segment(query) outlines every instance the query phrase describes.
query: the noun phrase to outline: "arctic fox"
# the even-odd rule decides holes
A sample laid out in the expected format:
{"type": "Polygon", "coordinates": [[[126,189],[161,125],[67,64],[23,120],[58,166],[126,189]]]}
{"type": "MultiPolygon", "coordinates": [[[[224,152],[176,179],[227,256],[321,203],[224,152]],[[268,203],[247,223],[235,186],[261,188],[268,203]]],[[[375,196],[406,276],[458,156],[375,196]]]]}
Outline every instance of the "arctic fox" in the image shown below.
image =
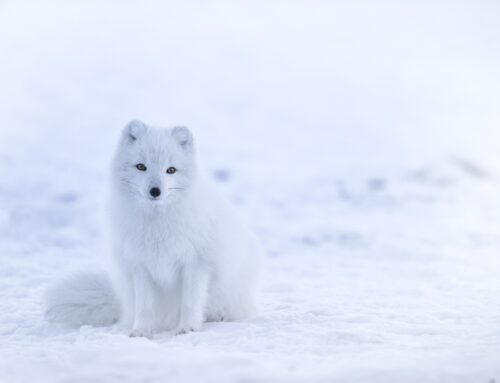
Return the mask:
{"type": "Polygon", "coordinates": [[[110,278],[104,273],[83,273],[67,279],[49,290],[47,316],[51,320],[77,326],[88,324],[97,326],[108,325],[118,321],[130,331],[128,335],[150,337],[158,331],[174,329],[176,334],[199,330],[204,321],[232,321],[253,317],[256,309],[255,297],[261,254],[260,245],[238,220],[230,207],[219,197],[210,184],[198,171],[192,134],[186,127],[156,128],[139,121],[131,121],[124,129],[113,161],[110,202],[110,222],[112,245],[112,257],[110,278]]]}

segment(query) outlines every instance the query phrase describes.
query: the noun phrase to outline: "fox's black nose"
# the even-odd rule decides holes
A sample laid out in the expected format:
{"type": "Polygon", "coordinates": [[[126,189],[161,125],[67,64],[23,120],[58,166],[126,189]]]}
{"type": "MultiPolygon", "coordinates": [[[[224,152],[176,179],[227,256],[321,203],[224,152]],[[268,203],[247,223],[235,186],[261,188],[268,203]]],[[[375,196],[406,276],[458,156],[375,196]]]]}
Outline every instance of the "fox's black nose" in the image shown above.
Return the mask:
{"type": "Polygon", "coordinates": [[[159,196],[160,196],[161,192],[160,188],[154,187],[150,189],[150,194],[155,198],[159,196]]]}

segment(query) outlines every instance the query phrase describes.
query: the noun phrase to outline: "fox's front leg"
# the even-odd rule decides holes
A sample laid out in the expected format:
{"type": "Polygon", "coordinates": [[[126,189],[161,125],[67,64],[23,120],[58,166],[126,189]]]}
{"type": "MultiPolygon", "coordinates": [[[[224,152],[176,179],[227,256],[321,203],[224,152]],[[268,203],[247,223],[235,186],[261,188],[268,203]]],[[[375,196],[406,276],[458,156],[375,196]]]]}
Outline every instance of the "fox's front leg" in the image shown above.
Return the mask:
{"type": "Polygon", "coordinates": [[[202,324],[207,298],[209,279],[209,271],[200,266],[186,265],[182,271],[181,284],[180,319],[176,334],[183,334],[191,331],[195,331],[199,330],[202,324]]]}
{"type": "Polygon", "coordinates": [[[156,292],[156,288],[152,279],[148,272],[141,270],[136,270],[133,275],[133,284],[135,301],[133,327],[132,331],[130,334],[131,337],[146,337],[151,338],[153,334],[154,328],[156,321],[156,302],[155,298],[156,292]]]}

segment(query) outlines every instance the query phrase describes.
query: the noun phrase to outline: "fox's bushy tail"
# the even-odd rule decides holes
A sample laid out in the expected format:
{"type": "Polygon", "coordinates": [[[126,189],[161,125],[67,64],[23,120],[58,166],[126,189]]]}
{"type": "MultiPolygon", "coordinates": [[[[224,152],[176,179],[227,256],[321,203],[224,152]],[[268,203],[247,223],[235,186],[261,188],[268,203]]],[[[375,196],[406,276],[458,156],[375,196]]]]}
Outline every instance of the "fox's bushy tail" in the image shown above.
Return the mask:
{"type": "Polygon", "coordinates": [[[72,327],[79,327],[83,325],[102,326],[111,325],[119,320],[120,312],[120,303],[109,278],[104,272],[83,272],[71,276],[63,280],[48,290],[46,296],[47,309],[45,313],[48,320],[59,323],[63,323],[72,327]]]}

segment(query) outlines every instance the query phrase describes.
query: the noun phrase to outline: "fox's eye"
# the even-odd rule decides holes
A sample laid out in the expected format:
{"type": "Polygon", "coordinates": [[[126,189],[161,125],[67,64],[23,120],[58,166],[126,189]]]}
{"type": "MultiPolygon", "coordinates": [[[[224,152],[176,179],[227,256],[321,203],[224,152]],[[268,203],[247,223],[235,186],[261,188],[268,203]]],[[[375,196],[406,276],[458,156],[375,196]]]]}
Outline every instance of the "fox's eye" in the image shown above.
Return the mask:
{"type": "Polygon", "coordinates": [[[136,165],[136,168],[141,171],[146,171],[147,169],[145,165],[141,163],[140,163],[136,165]]]}
{"type": "Polygon", "coordinates": [[[169,167],[166,172],[169,174],[172,174],[176,172],[176,168],[174,167],[169,167]]]}

